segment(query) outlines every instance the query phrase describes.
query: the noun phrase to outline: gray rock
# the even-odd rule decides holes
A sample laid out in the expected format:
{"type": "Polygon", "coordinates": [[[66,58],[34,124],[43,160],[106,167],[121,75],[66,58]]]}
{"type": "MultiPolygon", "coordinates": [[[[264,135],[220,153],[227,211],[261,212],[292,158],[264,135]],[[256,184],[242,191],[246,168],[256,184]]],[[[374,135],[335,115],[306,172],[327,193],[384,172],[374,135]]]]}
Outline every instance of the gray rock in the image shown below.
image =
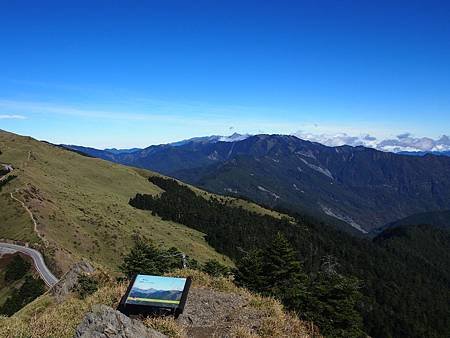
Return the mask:
{"type": "Polygon", "coordinates": [[[138,320],[131,319],[118,311],[104,305],[95,305],[92,310],[92,312],[89,312],[77,328],[74,338],[166,338],[168,337],[150,328],[145,327],[143,323],[138,320]]]}
{"type": "Polygon", "coordinates": [[[61,302],[65,299],[66,295],[70,293],[73,287],[77,284],[78,278],[82,273],[88,274],[93,273],[94,269],[89,263],[84,261],[80,261],[72,266],[66,274],[60,279],[58,283],[53,286],[50,290],[51,294],[56,298],[57,302],[61,302]]]}

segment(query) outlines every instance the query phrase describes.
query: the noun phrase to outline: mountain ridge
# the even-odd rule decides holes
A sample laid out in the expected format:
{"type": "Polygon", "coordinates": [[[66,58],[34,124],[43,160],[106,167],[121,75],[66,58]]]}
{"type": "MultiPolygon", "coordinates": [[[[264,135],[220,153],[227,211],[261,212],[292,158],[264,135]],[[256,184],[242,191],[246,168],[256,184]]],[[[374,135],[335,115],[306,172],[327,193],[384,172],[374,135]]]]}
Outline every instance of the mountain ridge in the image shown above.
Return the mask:
{"type": "Polygon", "coordinates": [[[314,216],[331,217],[347,223],[358,231],[366,232],[415,213],[444,209],[450,202],[450,157],[429,155],[418,157],[384,152],[361,146],[347,146],[329,147],[316,142],[302,140],[295,136],[262,134],[247,137],[236,142],[189,142],[175,147],[170,145],[152,146],[132,154],[113,155],[80,147],[75,147],[79,151],[111,161],[152,170],[177,178],[212,192],[246,197],[270,207],[282,207],[297,211],[306,212],[314,216]]]}

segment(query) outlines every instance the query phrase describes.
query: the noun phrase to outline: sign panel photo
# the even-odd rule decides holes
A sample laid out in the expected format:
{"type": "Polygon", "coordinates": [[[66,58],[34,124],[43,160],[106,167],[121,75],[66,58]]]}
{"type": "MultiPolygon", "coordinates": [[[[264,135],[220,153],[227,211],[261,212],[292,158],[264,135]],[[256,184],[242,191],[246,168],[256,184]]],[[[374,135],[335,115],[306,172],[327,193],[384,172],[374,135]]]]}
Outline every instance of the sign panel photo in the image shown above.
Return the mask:
{"type": "Polygon", "coordinates": [[[127,305],[128,304],[160,306],[162,305],[172,307],[177,307],[180,303],[184,288],[186,284],[186,278],[165,277],[144,275],[137,275],[134,283],[126,300],[127,305]]]}
{"type": "Polygon", "coordinates": [[[191,282],[190,278],[167,277],[138,274],[131,281],[127,291],[120,303],[119,310],[125,314],[130,315],[159,315],[172,314],[176,316],[182,313],[187,297],[188,292],[191,282]]]}

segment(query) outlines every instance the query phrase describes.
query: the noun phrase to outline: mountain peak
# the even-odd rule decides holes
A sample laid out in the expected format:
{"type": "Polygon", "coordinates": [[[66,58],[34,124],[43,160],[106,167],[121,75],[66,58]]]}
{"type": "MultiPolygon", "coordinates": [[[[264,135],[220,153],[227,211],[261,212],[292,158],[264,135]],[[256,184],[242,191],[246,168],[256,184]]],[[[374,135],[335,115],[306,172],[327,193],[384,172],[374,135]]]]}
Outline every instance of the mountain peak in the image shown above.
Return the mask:
{"type": "Polygon", "coordinates": [[[200,137],[196,137],[180,141],[171,143],[168,145],[175,146],[182,146],[189,143],[202,143],[202,144],[222,142],[235,142],[244,140],[252,135],[246,134],[240,134],[236,132],[229,136],[213,135],[200,137]]]}
{"type": "Polygon", "coordinates": [[[219,139],[220,142],[233,142],[245,140],[245,139],[250,137],[252,135],[246,134],[240,134],[236,132],[229,136],[221,136],[219,139]]]}

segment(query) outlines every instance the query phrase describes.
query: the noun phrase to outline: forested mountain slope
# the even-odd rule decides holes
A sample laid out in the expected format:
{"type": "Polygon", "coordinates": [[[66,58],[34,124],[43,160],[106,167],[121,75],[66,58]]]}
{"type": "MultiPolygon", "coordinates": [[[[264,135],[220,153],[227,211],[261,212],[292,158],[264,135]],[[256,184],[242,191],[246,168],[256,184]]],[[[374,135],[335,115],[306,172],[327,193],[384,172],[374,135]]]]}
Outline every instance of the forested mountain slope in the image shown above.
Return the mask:
{"type": "MultiPolygon", "coordinates": [[[[185,224],[206,233],[208,242],[220,252],[238,260],[252,250],[261,248],[270,243],[278,232],[282,232],[294,247],[312,283],[320,272],[324,257],[334,257],[337,262],[336,268],[347,277],[355,276],[360,280],[363,297],[359,304],[359,311],[364,320],[364,330],[373,337],[445,337],[450,330],[450,276],[449,272],[450,258],[448,251],[450,244],[450,232],[430,226],[415,226],[386,230],[374,240],[356,238],[345,233],[301,215],[292,215],[297,219],[295,222],[287,218],[278,219],[253,215],[243,210],[231,208],[217,200],[206,201],[174,181],[153,177],[149,181],[166,191],[157,197],[139,193],[129,203],[139,209],[148,210],[170,220],[185,224]],[[221,215],[226,215],[226,220],[221,219],[221,215]]],[[[250,270],[254,264],[246,264],[250,270]]]]}
{"type": "Polygon", "coordinates": [[[430,212],[414,214],[404,218],[388,224],[383,228],[395,227],[405,225],[433,225],[437,227],[450,229],[450,210],[430,212]]]}

